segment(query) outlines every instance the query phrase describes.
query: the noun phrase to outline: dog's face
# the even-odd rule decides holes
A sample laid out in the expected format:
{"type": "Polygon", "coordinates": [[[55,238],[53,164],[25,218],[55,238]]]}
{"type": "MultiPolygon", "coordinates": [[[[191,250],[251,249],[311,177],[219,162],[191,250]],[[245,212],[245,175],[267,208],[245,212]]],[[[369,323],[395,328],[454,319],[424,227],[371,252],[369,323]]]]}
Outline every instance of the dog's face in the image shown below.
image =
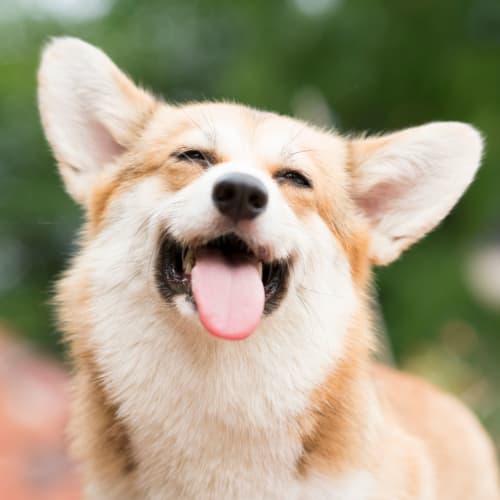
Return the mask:
{"type": "MultiPolygon", "coordinates": [[[[256,330],[262,318],[280,307],[289,292],[302,294],[306,286],[328,294],[329,287],[322,286],[319,277],[331,268],[346,273],[346,264],[337,261],[346,257],[341,238],[333,223],[345,209],[347,180],[344,169],[346,153],[345,144],[337,138],[311,130],[303,123],[238,106],[225,104],[206,104],[174,108],[165,106],[158,109],[144,132],[140,145],[133,160],[135,167],[122,169],[126,178],[135,169],[137,173],[128,188],[135,192],[144,181],[155,194],[146,196],[143,217],[159,236],[150,253],[155,256],[156,285],[166,303],[176,305],[180,314],[198,316],[207,330],[215,335],[229,339],[241,339],[256,330]]],[[[116,202],[116,211],[129,221],[134,218],[132,204],[126,196],[116,202]]]]}
{"type": "Polygon", "coordinates": [[[385,264],[397,258],[401,252],[437,224],[452,207],[472,179],[481,157],[481,139],[472,127],[455,123],[437,123],[375,138],[351,139],[313,128],[297,120],[232,104],[196,104],[173,106],[160,102],[132,84],[102,52],[80,41],[65,39],[53,43],[46,49],[40,72],[40,103],[43,122],[69,193],[84,206],[89,220],[79,266],[84,268],[95,300],[108,305],[107,315],[114,306],[126,311],[153,303],[151,323],[164,321],[182,331],[208,332],[223,339],[243,339],[255,332],[265,336],[282,329],[321,330],[346,328],[366,293],[370,263],[385,264]]]}

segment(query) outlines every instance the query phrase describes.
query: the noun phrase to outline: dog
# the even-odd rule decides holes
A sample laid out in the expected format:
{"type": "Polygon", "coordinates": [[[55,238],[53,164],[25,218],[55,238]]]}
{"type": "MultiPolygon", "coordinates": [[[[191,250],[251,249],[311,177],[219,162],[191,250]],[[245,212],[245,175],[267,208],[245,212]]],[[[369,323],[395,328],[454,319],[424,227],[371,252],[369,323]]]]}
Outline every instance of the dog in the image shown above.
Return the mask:
{"type": "Polygon", "coordinates": [[[67,191],[86,211],[78,251],[56,289],[57,312],[74,368],[72,417],[69,431],[74,458],[81,464],[86,499],[171,499],[498,500],[497,469],[494,447],[474,416],[458,401],[421,380],[375,364],[376,335],[372,311],[372,266],[388,264],[445,218],[473,179],[482,157],[482,135],[470,125],[456,122],[436,122],[378,136],[341,136],[294,119],[232,103],[167,104],[133,83],[101,50],[74,38],[57,38],[44,47],[38,75],[41,119],[67,191]]]}

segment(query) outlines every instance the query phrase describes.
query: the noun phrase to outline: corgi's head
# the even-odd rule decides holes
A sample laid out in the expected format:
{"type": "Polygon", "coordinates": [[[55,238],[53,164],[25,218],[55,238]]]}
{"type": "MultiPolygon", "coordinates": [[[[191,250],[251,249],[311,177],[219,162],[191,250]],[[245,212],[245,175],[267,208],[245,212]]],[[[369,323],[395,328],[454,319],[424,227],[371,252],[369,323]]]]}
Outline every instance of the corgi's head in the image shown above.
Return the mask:
{"type": "Polygon", "coordinates": [[[100,50],[76,39],[57,39],[45,48],[39,74],[39,101],[44,128],[58,162],[67,191],[85,208],[87,223],[80,256],[76,263],[85,278],[95,314],[103,324],[126,323],[132,310],[144,312],[151,324],[176,330],[179,336],[188,331],[201,338],[209,333],[225,339],[280,335],[289,330],[300,330],[302,336],[314,336],[317,329],[335,337],[336,325],[347,325],[366,291],[370,264],[388,264],[443,219],[471,181],[481,160],[482,142],[478,131],[462,123],[434,123],[376,137],[352,138],[317,129],[294,119],[229,103],[173,105],[161,101],[134,85],[100,50]]]}

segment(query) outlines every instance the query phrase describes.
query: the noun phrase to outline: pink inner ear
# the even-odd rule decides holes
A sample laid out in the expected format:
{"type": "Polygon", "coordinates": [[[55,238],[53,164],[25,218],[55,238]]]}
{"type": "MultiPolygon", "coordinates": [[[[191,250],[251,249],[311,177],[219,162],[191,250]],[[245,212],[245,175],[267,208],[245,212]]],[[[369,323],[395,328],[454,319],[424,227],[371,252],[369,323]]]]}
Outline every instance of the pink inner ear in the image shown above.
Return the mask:
{"type": "Polygon", "coordinates": [[[111,161],[125,151],[125,148],[118,143],[104,126],[94,119],[89,117],[88,126],[89,142],[93,150],[87,153],[94,158],[96,167],[111,161]]]}
{"type": "Polygon", "coordinates": [[[377,225],[385,215],[393,211],[401,210],[401,204],[415,184],[416,179],[409,180],[399,179],[391,182],[382,182],[376,185],[368,191],[356,197],[357,203],[373,224],[377,225]]]}

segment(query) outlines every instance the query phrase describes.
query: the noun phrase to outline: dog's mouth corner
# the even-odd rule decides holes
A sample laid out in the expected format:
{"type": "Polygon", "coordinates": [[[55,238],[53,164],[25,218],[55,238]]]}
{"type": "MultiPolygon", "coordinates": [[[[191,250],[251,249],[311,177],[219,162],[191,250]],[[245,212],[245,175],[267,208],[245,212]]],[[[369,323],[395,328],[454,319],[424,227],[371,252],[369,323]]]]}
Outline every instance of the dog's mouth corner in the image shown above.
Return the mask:
{"type": "Polygon", "coordinates": [[[241,238],[233,232],[203,243],[183,245],[167,234],[163,236],[159,248],[156,275],[158,287],[165,300],[171,303],[176,295],[184,295],[194,306],[202,323],[210,333],[223,338],[239,339],[244,338],[254,331],[263,315],[269,314],[278,308],[286,293],[290,271],[290,259],[279,259],[273,260],[266,258],[267,253],[264,248],[256,252],[241,238]]]}

